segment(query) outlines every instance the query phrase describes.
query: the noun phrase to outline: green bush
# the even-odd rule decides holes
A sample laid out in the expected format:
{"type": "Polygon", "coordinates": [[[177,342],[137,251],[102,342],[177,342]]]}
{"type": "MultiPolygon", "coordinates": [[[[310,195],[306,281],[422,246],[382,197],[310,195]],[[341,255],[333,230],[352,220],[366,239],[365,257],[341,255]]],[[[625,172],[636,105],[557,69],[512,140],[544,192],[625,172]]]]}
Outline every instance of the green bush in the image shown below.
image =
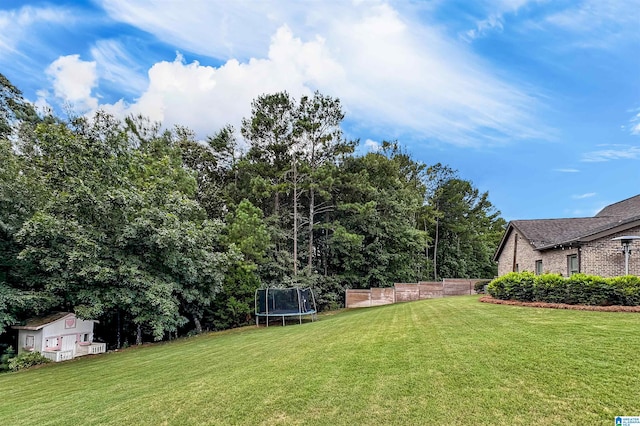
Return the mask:
{"type": "Polygon", "coordinates": [[[493,280],[489,285],[487,290],[492,297],[505,300],[510,300],[533,301],[533,294],[535,275],[530,272],[524,272],[518,273],[512,272],[493,280]]]}
{"type": "Polygon", "coordinates": [[[566,280],[560,274],[544,274],[536,277],[534,284],[534,301],[554,303],[564,303],[566,299],[566,280]]]}
{"type": "Polygon", "coordinates": [[[509,273],[505,275],[497,278],[491,281],[487,287],[487,291],[493,298],[505,300],[509,300],[509,295],[506,294],[505,289],[505,283],[511,278],[510,276],[514,273],[509,273]]]}
{"type": "Polygon", "coordinates": [[[25,369],[33,366],[47,363],[51,362],[50,360],[38,352],[26,352],[28,353],[23,353],[9,360],[9,369],[13,371],[17,371],[25,369]]]}
{"type": "Polygon", "coordinates": [[[610,279],[611,284],[614,288],[615,293],[618,300],[618,304],[630,306],[636,306],[640,305],[640,277],[629,275],[610,279]]]}
{"type": "Polygon", "coordinates": [[[474,289],[476,293],[480,294],[484,293],[484,287],[491,281],[489,280],[478,280],[474,285],[474,289]]]}
{"type": "Polygon", "coordinates": [[[516,300],[525,302],[534,301],[557,303],[593,305],[605,306],[612,305],[640,306],[640,277],[632,276],[605,278],[599,276],[582,274],[575,274],[567,279],[557,274],[545,274],[537,276],[527,271],[519,273],[509,273],[492,281],[488,287],[488,291],[494,298],[506,300],[516,300]]]}
{"type": "Polygon", "coordinates": [[[4,350],[0,350],[0,372],[3,372],[9,370],[9,360],[13,358],[15,356],[15,352],[12,346],[7,346],[4,350]]]}
{"type": "Polygon", "coordinates": [[[600,276],[581,274],[575,274],[566,279],[567,287],[567,295],[564,303],[571,304],[596,305],[602,306],[615,304],[617,299],[615,289],[608,280],[600,276]]]}

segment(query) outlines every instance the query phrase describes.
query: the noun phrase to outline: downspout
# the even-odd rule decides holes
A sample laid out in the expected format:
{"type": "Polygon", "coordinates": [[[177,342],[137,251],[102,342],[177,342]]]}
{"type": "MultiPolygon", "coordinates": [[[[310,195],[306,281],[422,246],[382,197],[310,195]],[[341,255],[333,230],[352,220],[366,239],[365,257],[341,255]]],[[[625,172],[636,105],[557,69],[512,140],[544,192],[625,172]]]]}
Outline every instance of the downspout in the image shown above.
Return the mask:
{"type": "Polygon", "coordinates": [[[581,257],[582,259],[581,250],[581,244],[578,243],[577,246],[577,251],[578,269],[578,273],[582,273],[582,262],[581,257]]]}
{"type": "Polygon", "coordinates": [[[515,233],[514,240],[513,259],[512,268],[512,272],[516,272],[517,258],[517,249],[518,239],[518,235],[519,234],[515,233]]]}

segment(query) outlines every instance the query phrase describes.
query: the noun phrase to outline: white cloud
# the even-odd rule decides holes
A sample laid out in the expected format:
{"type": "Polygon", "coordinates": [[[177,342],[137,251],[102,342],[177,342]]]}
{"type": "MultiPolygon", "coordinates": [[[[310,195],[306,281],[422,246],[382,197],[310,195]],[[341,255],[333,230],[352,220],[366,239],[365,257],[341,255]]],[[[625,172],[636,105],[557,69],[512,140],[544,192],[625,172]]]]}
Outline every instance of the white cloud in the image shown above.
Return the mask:
{"type": "Polygon", "coordinates": [[[29,6],[25,6],[19,9],[0,11],[0,58],[13,54],[18,54],[25,56],[19,49],[20,44],[25,42],[29,43],[34,37],[34,32],[41,26],[51,23],[61,24],[66,23],[68,24],[74,21],[73,15],[69,13],[67,9],[55,7],[40,8],[36,8],[29,6]]]}
{"type": "Polygon", "coordinates": [[[50,96],[49,92],[45,90],[38,90],[36,93],[37,98],[34,105],[38,111],[44,113],[42,114],[47,114],[54,111],[54,109],[47,100],[50,96]]]}
{"type": "Polygon", "coordinates": [[[581,170],[573,168],[572,168],[561,168],[557,169],[554,169],[554,171],[564,173],[577,173],[581,170]]]}
{"type": "Polygon", "coordinates": [[[487,17],[476,22],[476,27],[465,32],[462,36],[463,39],[469,42],[495,31],[501,32],[504,28],[505,15],[517,13],[517,11],[532,1],[533,0],[503,0],[501,1],[491,1],[488,5],[491,9],[487,17]]]}
{"type": "Polygon", "coordinates": [[[179,53],[173,62],[164,61],[155,64],[148,72],[149,85],[136,102],[128,106],[122,101],[112,105],[103,105],[104,109],[117,115],[125,115],[131,113],[145,115],[156,121],[162,121],[165,125],[180,124],[190,127],[201,137],[211,134],[230,123],[239,128],[241,118],[249,115],[252,100],[263,94],[286,90],[294,97],[312,93],[310,87],[341,78],[342,68],[326,54],[323,40],[319,39],[305,43],[293,36],[287,27],[282,27],[274,34],[267,59],[253,59],[246,63],[230,60],[220,67],[204,66],[197,62],[187,63],[179,53]]]}
{"type": "Polygon", "coordinates": [[[632,118],[631,122],[631,126],[630,133],[636,135],[640,135],[640,113],[639,113],[634,117],[632,118]]]}
{"type": "Polygon", "coordinates": [[[573,199],[583,199],[592,197],[596,195],[598,195],[594,192],[590,192],[592,193],[587,193],[583,194],[575,195],[572,196],[573,199]]]}
{"type": "Polygon", "coordinates": [[[96,65],[97,72],[100,78],[117,84],[122,92],[140,94],[147,86],[148,82],[144,75],[140,73],[140,68],[135,59],[127,52],[125,47],[118,40],[98,40],[90,51],[96,65]]]}
{"type": "Polygon", "coordinates": [[[83,113],[90,110],[95,110],[98,106],[98,100],[91,95],[92,89],[97,85],[96,62],[92,62],[82,61],[78,55],[70,55],[66,56],[61,56],[57,59],[47,68],[46,73],[52,80],[53,87],[55,96],[73,109],[77,113],[83,113]]]}
{"type": "Polygon", "coordinates": [[[474,145],[530,138],[545,138],[549,131],[536,120],[534,112],[542,107],[535,98],[517,84],[497,77],[493,69],[470,51],[466,43],[449,39],[438,26],[415,22],[411,16],[381,1],[347,3],[325,2],[196,2],[188,8],[181,4],[144,0],[133,2],[121,0],[103,0],[103,5],[112,17],[150,32],[161,39],[197,54],[229,59],[218,68],[180,61],[156,63],[149,71],[149,85],[137,102],[128,108],[172,122],[179,122],[202,132],[212,133],[224,122],[238,123],[240,117],[248,113],[251,100],[261,93],[288,90],[294,97],[317,89],[326,94],[340,97],[350,119],[366,128],[403,129],[419,138],[430,138],[461,145],[474,145]]]}
{"type": "Polygon", "coordinates": [[[477,22],[476,28],[466,31],[463,38],[467,40],[467,41],[471,41],[484,35],[490,31],[494,30],[499,31],[503,31],[503,20],[502,16],[498,15],[492,15],[487,18],[477,22]]]}
{"type": "Polygon", "coordinates": [[[573,44],[585,48],[610,48],[623,43],[638,39],[640,35],[638,31],[638,24],[640,20],[640,1],[636,0],[627,1],[611,0],[585,0],[581,2],[569,3],[570,6],[557,13],[548,16],[545,21],[555,27],[580,36],[573,44]]]}
{"type": "Polygon", "coordinates": [[[634,146],[616,145],[614,149],[607,149],[589,152],[582,155],[582,162],[603,162],[624,159],[636,159],[640,158],[640,147],[634,146]]]}
{"type": "Polygon", "coordinates": [[[181,2],[170,2],[159,0],[101,0],[102,6],[113,19],[127,23],[150,33],[168,44],[181,47],[200,54],[222,59],[238,58],[243,61],[264,52],[268,47],[270,37],[282,23],[281,15],[292,16],[296,11],[307,7],[307,4],[298,4],[287,2],[259,2],[243,0],[222,0],[214,2],[200,1],[189,2],[188,8],[181,2]]]}
{"type": "Polygon", "coordinates": [[[378,142],[370,139],[366,139],[364,143],[364,147],[366,151],[373,152],[379,151],[382,145],[378,142]]]}

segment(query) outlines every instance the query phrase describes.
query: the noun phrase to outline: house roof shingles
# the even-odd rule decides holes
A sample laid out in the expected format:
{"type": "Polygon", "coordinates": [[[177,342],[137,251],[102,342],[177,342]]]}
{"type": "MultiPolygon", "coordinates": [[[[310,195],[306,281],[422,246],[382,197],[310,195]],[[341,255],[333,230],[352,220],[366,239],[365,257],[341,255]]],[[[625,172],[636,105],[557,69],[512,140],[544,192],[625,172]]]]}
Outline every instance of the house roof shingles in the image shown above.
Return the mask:
{"type": "Polygon", "coordinates": [[[554,219],[526,220],[516,220],[511,222],[516,229],[537,249],[540,249],[569,242],[588,234],[592,231],[608,225],[612,222],[612,218],[576,218],[554,219]]]}
{"type": "Polygon", "coordinates": [[[610,205],[603,208],[600,212],[596,214],[596,217],[615,217],[623,219],[628,218],[634,217],[640,215],[640,194],[635,196],[610,205]]]}
{"type": "Polygon", "coordinates": [[[593,217],[581,218],[548,219],[528,220],[515,220],[510,222],[504,237],[498,248],[494,259],[497,259],[503,247],[511,228],[515,229],[537,250],[542,250],[578,242],[582,239],[614,228],[627,223],[640,221],[640,194],[605,207],[593,217]]]}

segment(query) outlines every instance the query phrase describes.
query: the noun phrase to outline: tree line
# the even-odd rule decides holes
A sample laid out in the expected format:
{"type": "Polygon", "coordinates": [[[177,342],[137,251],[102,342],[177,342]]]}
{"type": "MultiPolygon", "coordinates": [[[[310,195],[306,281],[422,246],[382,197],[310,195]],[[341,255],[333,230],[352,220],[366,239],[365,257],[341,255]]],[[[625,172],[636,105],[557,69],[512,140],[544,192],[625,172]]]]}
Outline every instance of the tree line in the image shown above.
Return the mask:
{"type": "Polygon", "coordinates": [[[320,309],[342,307],[345,289],[390,286],[397,282],[463,277],[491,278],[497,273],[492,256],[506,224],[487,196],[446,165],[419,163],[396,142],[383,142],[379,150],[359,155],[354,153],[359,141],[345,138],[341,126],[345,116],[339,99],[317,93],[294,100],[287,92],[262,95],[252,102],[250,116],[243,120],[239,132],[229,125],[201,141],[186,127],[178,126],[168,130],[140,115],[120,120],[100,110],[90,117],[60,118],[51,113],[38,113],[16,88],[0,73],[0,335],[11,323],[55,310],[74,311],[81,317],[101,320],[110,345],[165,339],[189,332],[234,327],[251,321],[254,291],[261,286],[308,286],[314,289],[320,309]]]}

